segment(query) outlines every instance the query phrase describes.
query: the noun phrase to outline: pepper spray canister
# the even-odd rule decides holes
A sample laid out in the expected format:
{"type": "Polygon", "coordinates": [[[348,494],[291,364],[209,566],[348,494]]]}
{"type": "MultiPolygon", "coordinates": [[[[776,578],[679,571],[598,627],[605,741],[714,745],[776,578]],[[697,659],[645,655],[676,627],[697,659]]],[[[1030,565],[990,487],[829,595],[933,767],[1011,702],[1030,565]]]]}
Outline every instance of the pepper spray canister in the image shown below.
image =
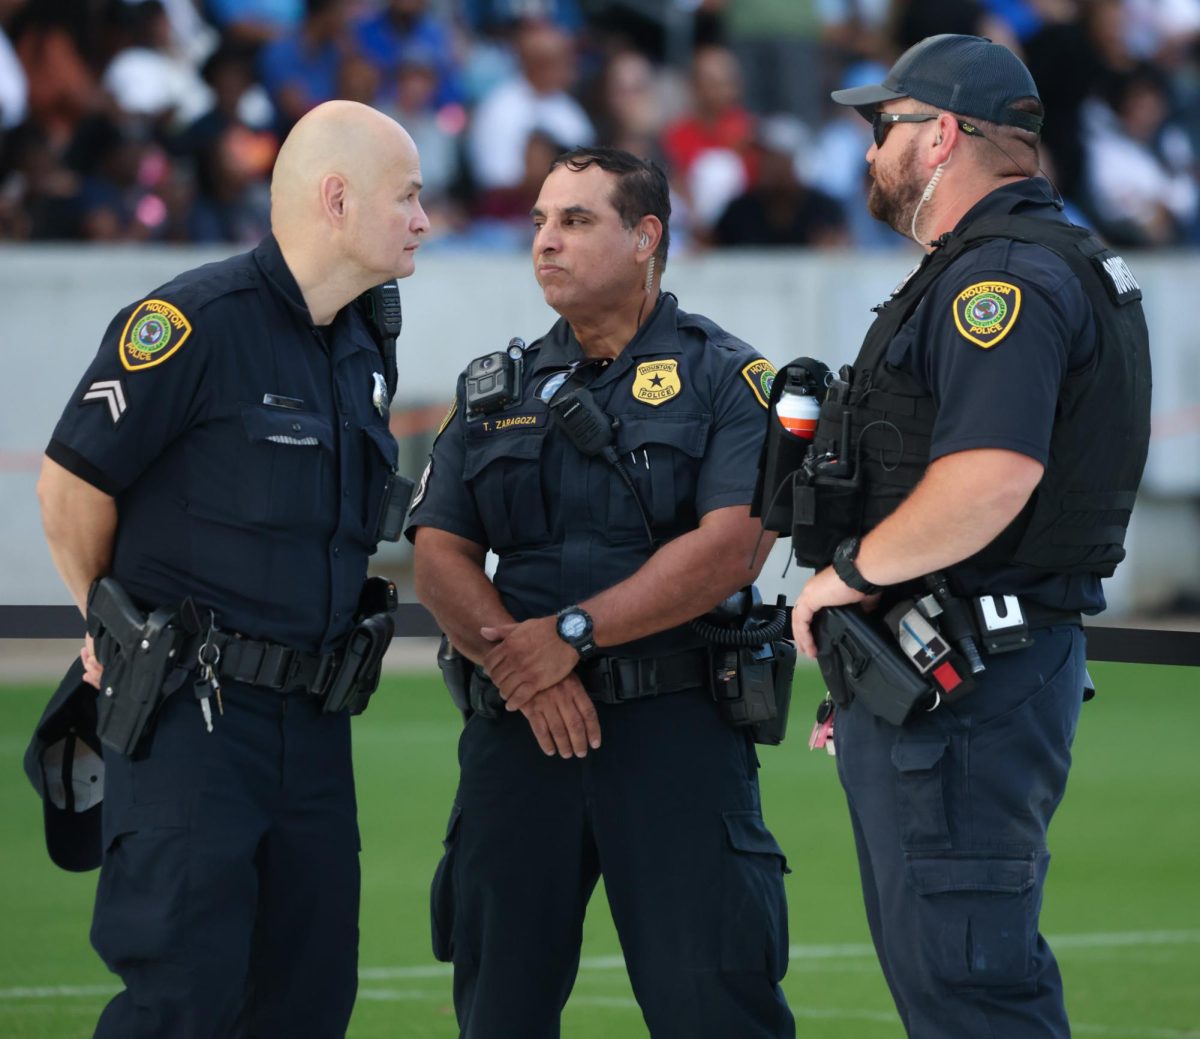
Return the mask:
{"type": "Polygon", "coordinates": [[[820,405],[816,397],[808,393],[806,388],[800,379],[793,380],[789,372],[789,378],[775,406],[775,415],[783,429],[793,436],[809,442],[813,439],[820,412],[820,405]]]}

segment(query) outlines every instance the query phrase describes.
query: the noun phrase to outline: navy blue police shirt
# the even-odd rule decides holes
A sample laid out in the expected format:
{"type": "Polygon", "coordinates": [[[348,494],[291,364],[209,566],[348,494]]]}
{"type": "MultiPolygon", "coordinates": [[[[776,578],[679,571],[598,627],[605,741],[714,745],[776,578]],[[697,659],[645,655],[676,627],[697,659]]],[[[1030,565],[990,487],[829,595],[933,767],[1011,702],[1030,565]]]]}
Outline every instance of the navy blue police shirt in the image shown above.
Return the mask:
{"type": "MultiPolygon", "coordinates": [[[[1076,276],[1062,259],[1044,246],[993,238],[965,252],[942,273],[888,347],[887,361],[918,379],[932,394],[937,410],[932,437],[930,461],[958,451],[987,448],[1012,450],[1046,464],[1061,384],[1068,372],[1087,368],[1095,352],[1096,332],[1090,303],[1076,276]],[[1002,330],[984,336],[973,331],[978,326],[993,328],[998,320],[1002,330]]],[[[969,560],[952,568],[955,583],[962,594],[1018,594],[1052,607],[1097,613],[1106,605],[1099,577],[1056,575],[1015,567],[980,567],[969,560]]],[[[960,229],[982,218],[1011,214],[1067,223],[1045,180],[1035,177],[996,189],[979,201],[959,222],[960,229]]]]}
{"type": "MultiPolygon", "coordinates": [[[[549,419],[547,402],[575,367],[588,362],[567,321],[560,319],[547,335],[526,349],[520,402],[490,416],[470,417],[464,408],[464,376],[459,379],[455,403],[439,435],[410,513],[409,537],[422,525],[448,531],[494,551],[499,559],[494,581],[505,606],[517,620],[549,615],[627,579],[646,562],[652,552],[635,497],[608,461],[583,455],[549,419]]],[[[696,528],[704,514],[722,507],[748,505],[753,498],[758,457],[765,430],[764,410],[775,368],[752,349],[705,318],[680,311],[674,296],[664,292],[650,316],[619,356],[605,367],[592,362],[596,377],[588,384],[598,404],[614,420],[617,457],[636,488],[657,545],[696,528]]],[[[619,648],[624,655],[650,655],[698,646],[703,642],[685,626],[619,648]]]]}
{"type": "Polygon", "coordinates": [[[221,629],[314,652],[332,647],[350,626],[366,571],[387,473],[396,466],[397,447],[388,429],[386,391],[376,390],[385,373],[380,352],[357,306],[344,307],[329,326],[315,327],[303,297],[272,235],[251,252],[186,272],[118,314],[56,427],[46,453],[50,458],[116,500],[119,517],[111,572],[143,606],[177,605],[188,595],[203,609],[212,609],[221,629]]]}

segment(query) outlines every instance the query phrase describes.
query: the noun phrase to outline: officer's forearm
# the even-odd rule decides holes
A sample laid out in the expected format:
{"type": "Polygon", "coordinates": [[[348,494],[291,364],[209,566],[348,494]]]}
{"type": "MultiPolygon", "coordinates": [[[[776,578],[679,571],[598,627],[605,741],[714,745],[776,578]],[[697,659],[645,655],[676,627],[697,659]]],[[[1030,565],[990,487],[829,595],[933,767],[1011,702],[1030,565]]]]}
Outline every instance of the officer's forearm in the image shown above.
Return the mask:
{"type": "Polygon", "coordinates": [[[875,584],[888,585],[916,578],[969,558],[990,543],[1020,513],[1041,479],[1044,466],[1028,456],[1006,450],[978,449],[943,456],[930,465],[921,482],[895,512],[864,538],[856,563],[864,577],[875,584]]]}
{"type": "Polygon", "coordinates": [[[52,559],[81,614],[86,614],[87,595],[93,580],[109,572],[118,517],[115,500],[50,459],[45,457],[37,486],[45,534],[52,559]]]}
{"type": "Polygon", "coordinates": [[[432,527],[421,527],[417,531],[414,543],[414,587],[418,600],[429,610],[458,652],[479,664],[493,645],[479,634],[482,627],[506,624],[513,620],[484,570],[486,550],[472,541],[432,527]]]}
{"type": "Polygon", "coordinates": [[[593,617],[597,645],[606,646],[619,645],[681,624],[705,613],[756,578],[776,538],[768,532],[755,552],[762,531],[759,521],[750,517],[748,505],[717,509],[703,516],[700,527],[664,545],[632,576],[581,604],[593,617]]]}

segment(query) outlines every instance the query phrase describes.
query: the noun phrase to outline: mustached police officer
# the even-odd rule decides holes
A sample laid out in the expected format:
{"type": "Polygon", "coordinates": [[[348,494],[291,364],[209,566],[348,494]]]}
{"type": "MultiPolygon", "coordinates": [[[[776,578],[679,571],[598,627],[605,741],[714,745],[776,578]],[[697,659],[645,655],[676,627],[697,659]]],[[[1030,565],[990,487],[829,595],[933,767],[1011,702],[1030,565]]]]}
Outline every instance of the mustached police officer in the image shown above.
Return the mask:
{"type": "Polygon", "coordinates": [[[669,196],[660,168],[622,151],[596,148],[564,153],[552,166],[533,210],[535,275],[560,320],[503,375],[504,353],[469,364],[411,514],[417,592],[459,651],[478,665],[460,748],[461,779],[432,896],[435,953],[454,964],[454,1001],[462,1034],[470,1039],[553,1039],[578,966],[584,910],[601,872],[637,999],[654,1037],[792,1037],[794,1026],[779,985],[788,961],[783,855],[762,820],[751,732],[725,723],[715,702],[708,651],[687,623],[753,579],[766,552],[749,509],[773,368],[752,349],[658,289],[668,244],[669,196]],[[500,557],[493,584],[483,570],[488,548],[500,557]]]}
{"type": "Polygon", "coordinates": [[[345,677],[361,592],[397,450],[386,423],[395,366],[354,299],[368,289],[414,271],[414,251],[429,225],[420,205],[421,172],[415,145],[400,125],[363,105],[333,101],[304,116],[281,147],[272,179],[272,234],[251,252],[182,274],[117,315],[53,434],[38,487],[50,551],[81,612],[96,578],[88,631],[107,630],[83,651],[90,681],[97,685],[104,747],[103,854],[92,933],[95,948],[126,985],[102,1014],[96,1035],[108,1039],[255,1036],[344,1036],[356,992],[359,865],[348,712],[329,700],[345,677]],[[149,691],[137,644],[109,658],[104,640],[122,642],[125,619],[147,615],[144,659],[157,658],[161,639],[172,639],[171,668],[149,691]],[[160,704],[139,739],[126,723],[142,694],[160,704]]]}
{"type": "MultiPolygon", "coordinates": [[[[836,545],[831,563],[805,584],[792,616],[798,646],[814,657],[813,618],[822,608],[882,598],[872,617],[882,617],[897,600],[938,588],[948,614],[972,619],[971,645],[981,652],[974,690],[957,697],[954,674],[945,672],[943,703],[898,725],[872,714],[861,696],[835,717],[838,770],[848,798],[869,922],[880,961],[907,1032],[921,1038],[979,1036],[1066,1037],[1069,1033],[1058,966],[1037,925],[1048,864],[1047,828],[1065,790],[1072,741],[1087,679],[1080,613],[1097,614],[1106,605],[1100,583],[1123,557],[1122,541],[1146,456],[1150,386],[1147,336],[1137,284],[1125,263],[1088,233],[1067,223],[1051,185],[1035,175],[1043,112],[1032,77],[1010,50],[977,37],[944,35],[925,39],[901,56],[882,84],[838,91],[832,97],[872,121],[870,212],[925,248],[927,256],[880,308],[847,381],[850,448],[861,494],[844,529],[811,533],[836,545]]],[[[816,516],[828,504],[818,478],[816,516]]]]}

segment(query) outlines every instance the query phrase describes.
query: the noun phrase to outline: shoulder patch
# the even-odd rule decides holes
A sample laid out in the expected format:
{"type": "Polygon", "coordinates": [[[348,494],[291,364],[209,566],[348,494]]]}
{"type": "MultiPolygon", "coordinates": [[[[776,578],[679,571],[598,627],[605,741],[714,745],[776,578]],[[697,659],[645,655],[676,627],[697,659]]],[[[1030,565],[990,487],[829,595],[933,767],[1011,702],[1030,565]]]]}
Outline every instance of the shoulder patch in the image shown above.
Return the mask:
{"type": "Polygon", "coordinates": [[[456,413],[457,409],[457,396],[451,403],[450,407],[438,426],[435,435],[435,439],[441,435],[449,425],[456,413]]]}
{"type": "Polygon", "coordinates": [[[764,359],[758,359],[746,365],[741,369],[741,373],[750,386],[758,402],[765,408],[767,407],[776,373],[775,367],[768,361],[764,359]]]}
{"type": "Polygon", "coordinates": [[[192,325],[182,312],[169,303],[154,298],[140,303],[130,316],[121,337],[119,354],[122,365],[127,371],[137,371],[161,364],[181,348],[191,334],[192,325]]]}
{"type": "Polygon", "coordinates": [[[635,378],[631,390],[632,396],[640,402],[656,407],[678,395],[683,387],[678,369],[678,361],[665,359],[642,363],[637,366],[635,378]]]}
{"type": "Polygon", "coordinates": [[[996,281],[985,281],[973,284],[962,291],[955,297],[952,305],[955,324],[961,335],[969,341],[984,349],[990,349],[1004,339],[1017,320],[1021,303],[1021,290],[1012,284],[996,281]]]}

